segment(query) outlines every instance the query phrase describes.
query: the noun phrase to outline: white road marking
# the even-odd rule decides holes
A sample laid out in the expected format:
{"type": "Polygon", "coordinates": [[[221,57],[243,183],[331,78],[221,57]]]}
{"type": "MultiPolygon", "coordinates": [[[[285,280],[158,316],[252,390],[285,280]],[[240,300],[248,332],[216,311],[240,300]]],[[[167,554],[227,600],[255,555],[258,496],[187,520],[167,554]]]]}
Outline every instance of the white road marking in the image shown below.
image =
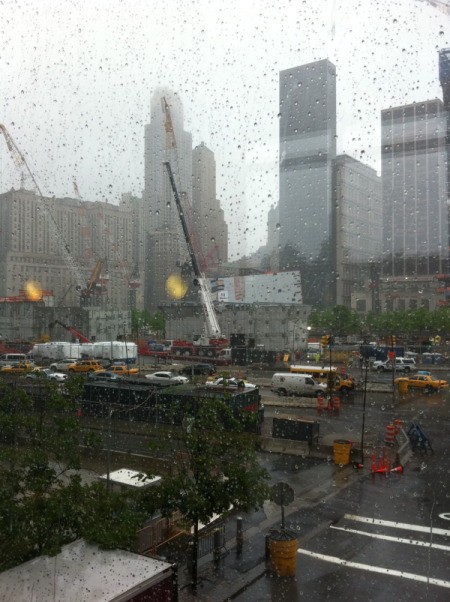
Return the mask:
{"type": "Polygon", "coordinates": [[[393,542],[397,543],[401,543],[420,546],[430,548],[446,551],[450,551],[450,546],[439,544],[432,543],[425,541],[415,540],[402,538],[391,536],[368,532],[363,531],[344,527],[339,527],[334,525],[330,525],[330,528],[355,534],[362,535],[370,537],[393,542]]]}
{"type": "Polygon", "coordinates": [[[439,514],[439,518],[446,520],[450,520],[450,513],[446,512],[448,513],[443,513],[439,514]]]}
{"type": "Polygon", "coordinates": [[[421,532],[450,537],[450,531],[434,527],[403,523],[392,521],[388,521],[349,514],[345,514],[344,517],[346,519],[369,524],[389,527],[407,530],[411,530],[421,532]]]}
{"type": "Polygon", "coordinates": [[[450,582],[443,580],[431,577],[409,573],[387,568],[349,561],[336,557],[322,554],[298,548],[297,552],[300,554],[306,555],[323,561],[348,567],[363,570],[370,572],[383,574],[413,580],[450,589],[450,582]]]}

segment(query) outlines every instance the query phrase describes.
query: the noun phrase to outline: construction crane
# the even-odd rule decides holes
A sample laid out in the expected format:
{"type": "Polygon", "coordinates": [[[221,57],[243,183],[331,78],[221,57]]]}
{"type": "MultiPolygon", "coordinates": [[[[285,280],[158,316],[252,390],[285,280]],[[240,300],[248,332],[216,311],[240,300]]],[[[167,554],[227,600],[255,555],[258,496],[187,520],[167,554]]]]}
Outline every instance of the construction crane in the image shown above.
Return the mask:
{"type": "Polygon", "coordinates": [[[90,343],[91,341],[84,335],[79,332],[71,326],[66,325],[58,320],[55,320],[55,321],[49,324],[49,329],[53,328],[57,323],[59,325],[68,331],[77,339],[82,343],[90,343]]]}
{"type": "Polygon", "coordinates": [[[64,260],[71,270],[73,276],[75,281],[76,290],[80,290],[86,285],[80,269],[72,257],[70,249],[60,230],[52,210],[44,196],[23,154],[22,154],[14,140],[4,125],[0,123],[0,131],[3,135],[8,149],[16,166],[20,168],[25,168],[39,196],[46,214],[54,229],[54,232],[59,243],[64,260]]]}
{"type": "Polygon", "coordinates": [[[104,264],[104,260],[98,259],[86,287],[82,289],[80,294],[82,302],[90,298],[94,295],[103,292],[103,285],[100,278],[101,274],[104,264]]]}
{"type": "MultiPolygon", "coordinates": [[[[185,354],[189,348],[187,353],[212,356],[228,352],[229,342],[221,331],[206,280],[198,259],[197,250],[194,245],[195,233],[192,220],[189,224],[190,204],[186,206],[187,195],[183,195],[185,203],[183,204],[175,182],[174,175],[169,161],[164,161],[163,164],[167,171],[189,256],[195,277],[194,285],[198,286],[202,308],[204,313],[204,331],[201,336],[195,338],[195,342],[186,345],[187,341],[179,341],[179,349],[175,351],[176,341],[172,346],[172,350],[176,353],[185,354]]],[[[162,102],[165,115],[166,148],[175,150],[175,156],[177,159],[177,147],[171,115],[169,106],[164,96],[162,102]]]]}
{"type": "Polygon", "coordinates": [[[199,287],[201,302],[205,318],[205,338],[199,339],[197,344],[204,345],[214,344],[210,339],[221,340],[228,342],[221,332],[211,297],[207,286],[205,277],[200,268],[192,243],[179,194],[177,190],[172,170],[169,161],[163,163],[166,168],[172,189],[177,209],[187,246],[195,277],[194,284],[199,287]]]}

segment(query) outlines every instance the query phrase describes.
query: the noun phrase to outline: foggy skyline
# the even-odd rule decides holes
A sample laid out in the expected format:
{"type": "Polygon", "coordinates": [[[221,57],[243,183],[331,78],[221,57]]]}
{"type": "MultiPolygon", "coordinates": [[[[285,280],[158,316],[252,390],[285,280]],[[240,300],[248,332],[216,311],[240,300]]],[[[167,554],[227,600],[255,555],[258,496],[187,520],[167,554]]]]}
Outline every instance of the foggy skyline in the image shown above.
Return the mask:
{"type": "MultiPolygon", "coordinates": [[[[204,0],[180,2],[65,1],[5,0],[0,7],[3,68],[1,119],[26,157],[45,195],[73,196],[74,177],[84,200],[118,203],[123,191],[141,196],[144,186],[144,128],[150,121],[150,99],[157,86],[169,87],[180,96],[185,111],[185,128],[193,134],[193,147],[203,141],[214,153],[217,164],[217,191],[230,231],[230,260],[252,252],[266,242],[267,212],[278,199],[278,71],[328,57],[337,67],[337,149],[380,170],[380,111],[389,107],[442,97],[438,76],[438,49],[450,46],[449,16],[419,0],[342,1],[289,3],[248,2],[243,6],[235,1],[211,5],[204,0]]],[[[19,187],[20,176],[2,140],[0,144],[0,192],[19,187]]]]}

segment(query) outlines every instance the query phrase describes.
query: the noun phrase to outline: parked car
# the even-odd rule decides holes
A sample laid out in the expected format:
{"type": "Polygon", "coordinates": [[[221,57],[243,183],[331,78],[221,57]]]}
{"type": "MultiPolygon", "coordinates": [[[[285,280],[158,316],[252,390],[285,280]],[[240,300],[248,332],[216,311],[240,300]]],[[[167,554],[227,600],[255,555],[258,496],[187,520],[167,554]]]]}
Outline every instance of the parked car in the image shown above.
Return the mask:
{"type": "Polygon", "coordinates": [[[124,377],[112,371],[98,370],[100,371],[90,372],[88,374],[88,381],[99,381],[114,382],[123,381],[124,377]]]}
{"type": "Polygon", "coordinates": [[[429,393],[448,388],[449,386],[448,382],[444,380],[434,378],[433,376],[425,374],[413,374],[408,377],[402,377],[395,379],[395,384],[406,383],[409,388],[420,389],[425,391],[429,393]]]}
{"type": "Polygon", "coordinates": [[[190,381],[188,378],[184,376],[176,374],[175,372],[167,371],[159,371],[154,373],[146,374],[145,378],[154,384],[161,386],[167,386],[171,385],[184,384],[190,381]]]}
{"type": "MultiPolygon", "coordinates": [[[[407,373],[415,369],[416,364],[413,358],[395,357],[395,370],[399,372],[403,372],[407,373]]],[[[372,365],[372,369],[381,372],[388,371],[392,371],[393,367],[393,364],[391,360],[387,360],[383,361],[375,361],[372,365]]]]}
{"type": "Polygon", "coordinates": [[[178,371],[178,373],[187,376],[197,376],[201,375],[210,376],[216,374],[216,369],[214,365],[206,363],[200,363],[196,364],[186,365],[178,371]]]}
{"type": "Polygon", "coordinates": [[[69,372],[78,373],[83,373],[99,371],[103,371],[103,366],[96,360],[79,360],[69,366],[68,369],[69,372]]]}
{"type": "Polygon", "coordinates": [[[77,362],[77,359],[73,358],[69,358],[71,359],[64,359],[54,362],[50,364],[50,368],[55,371],[64,371],[68,370],[69,366],[77,362]]]}
{"type": "Polygon", "coordinates": [[[214,380],[209,380],[206,382],[206,386],[213,387],[222,387],[243,388],[255,388],[258,386],[242,379],[238,379],[233,377],[227,378],[221,377],[214,380]]]}
{"type": "Polygon", "coordinates": [[[44,378],[58,382],[63,382],[68,379],[68,375],[64,373],[56,372],[49,368],[35,368],[34,370],[26,374],[25,378],[29,380],[36,380],[40,378],[44,378]]]}

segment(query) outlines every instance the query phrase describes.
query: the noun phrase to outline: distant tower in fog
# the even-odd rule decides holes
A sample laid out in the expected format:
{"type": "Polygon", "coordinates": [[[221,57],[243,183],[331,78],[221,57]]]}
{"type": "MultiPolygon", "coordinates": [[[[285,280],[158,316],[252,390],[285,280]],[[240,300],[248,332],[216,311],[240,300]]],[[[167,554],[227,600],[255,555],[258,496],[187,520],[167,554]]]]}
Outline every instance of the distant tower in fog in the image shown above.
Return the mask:
{"type": "Polygon", "coordinates": [[[224,218],[224,213],[216,196],[216,165],[213,153],[203,142],[192,151],[192,204],[195,229],[206,264],[207,270],[211,271],[217,266],[228,261],[228,228],[224,218]]]}
{"type": "Polygon", "coordinates": [[[151,119],[149,124],[145,126],[145,177],[144,202],[147,208],[146,268],[148,273],[145,283],[145,307],[155,310],[160,303],[169,300],[165,288],[167,277],[172,274],[180,272],[180,264],[186,260],[185,244],[170,183],[163,162],[169,161],[175,176],[179,194],[186,193],[191,199],[192,187],[192,135],[185,131],[183,125],[183,107],[178,95],[169,90],[161,88],[154,91],[151,101],[151,119]],[[166,117],[163,100],[165,98],[169,106],[176,143],[176,149],[169,144],[165,127],[166,117]]]}
{"type": "Polygon", "coordinates": [[[280,267],[285,269],[300,268],[302,272],[303,297],[306,304],[332,304],[335,299],[335,271],[333,247],[335,243],[332,181],[333,165],[336,155],[336,69],[327,59],[285,70],[280,72],[279,109],[280,116],[279,137],[279,177],[280,267]]]}

